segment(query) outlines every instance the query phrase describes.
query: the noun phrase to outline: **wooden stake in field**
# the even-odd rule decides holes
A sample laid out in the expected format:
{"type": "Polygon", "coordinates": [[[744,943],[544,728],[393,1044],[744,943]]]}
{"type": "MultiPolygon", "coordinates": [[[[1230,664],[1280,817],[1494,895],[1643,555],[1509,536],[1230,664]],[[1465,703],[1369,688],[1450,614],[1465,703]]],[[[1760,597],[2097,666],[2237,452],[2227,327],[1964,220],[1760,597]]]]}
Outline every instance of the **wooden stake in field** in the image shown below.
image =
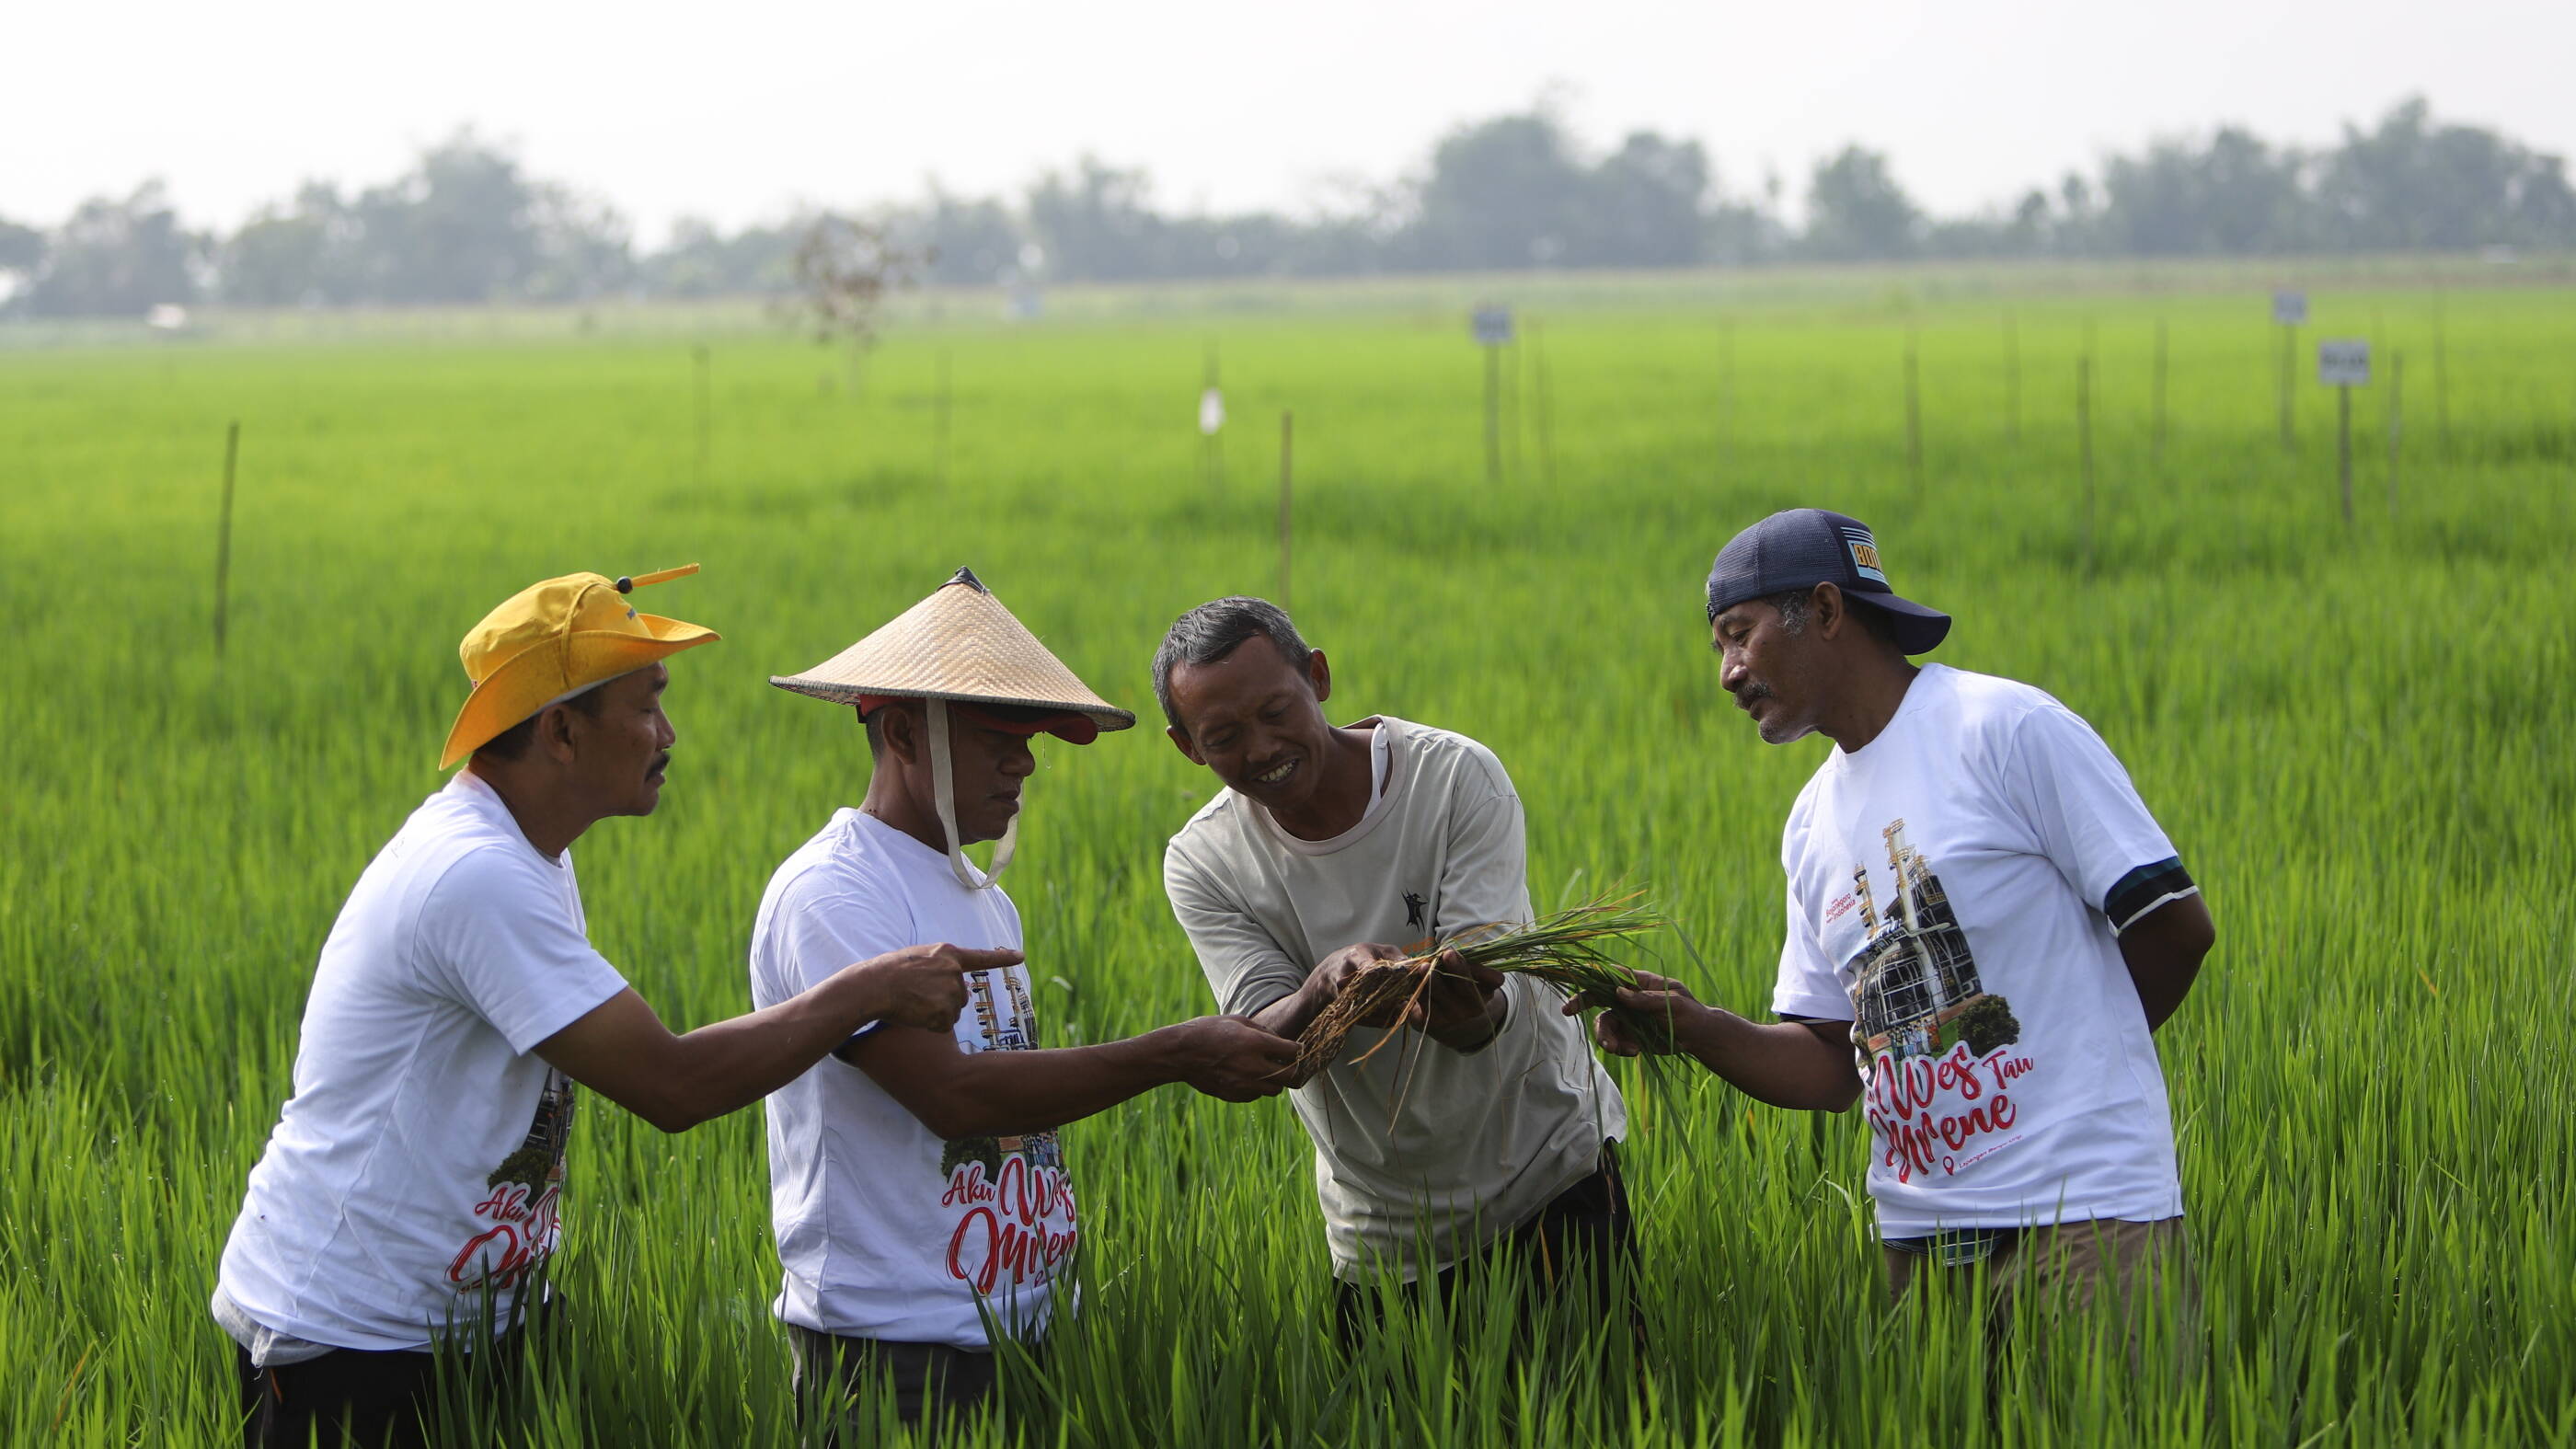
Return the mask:
{"type": "Polygon", "coordinates": [[[1499,412],[1500,390],[1500,344],[1485,347],[1485,403],[1484,434],[1487,483],[1489,487],[1498,486],[1501,480],[1502,464],[1499,412]]]}
{"type": "Polygon", "coordinates": [[[1284,611],[1291,607],[1293,436],[1293,411],[1282,411],[1280,440],[1280,481],[1278,522],[1279,540],[1279,604],[1284,611]]]}
{"type": "Polygon", "coordinates": [[[2168,361],[2167,324],[2160,317],[2156,323],[2152,378],[2152,405],[2151,462],[2158,475],[2162,474],[2167,427],[2167,381],[2168,361]]]}
{"type": "Polygon", "coordinates": [[[2401,459],[2403,353],[2393,352],[2390,361],[2390,385],[2387,409],[2388,489],[2388,507],[2392,521],[2398,517],[2401,459]]]}
{"type": "Polygon", "coordinates": [[[1485,402],[1484,433],[1486,477],[1489,488],[1500,485],[1503,473],[1501,418],[1502,365],[1501,350],[1515,340],[1511,309],[1493,304],[1476,307],[1472,320],[1472,335],[1485,355],[1485,402]]]}
{"type": "Polygon", "coordinates": [[[1924,478],[1919,397],[1919,371],[1917,337],[1914,330],[1909,326],[1904,355],[1905,405],[1909,476],[1918,496],[1923,491],[1924,478]]]}
{"type": "Polygon", "coordinates": [[[936,483],[944,490],[949,479],[950,429],[952,405],[950,350],[943,347],[937,352],[936,371],[936,392],[934,402],[934,472],[936,483]]]}
{"type": "Polygon", "coordinates": [[[1503,365],[1504,385],[1503,405],[1504,433],[1506,440],[1506,475],[1516,483],[1525,479],[1522,452],[1522,413],[1519,405],[1520,349],[1517,340],[1502,350],[1509,354],[1503,365]]]}
{"type": "Polygon", "coordinates": [[[2284,323],[2279,326],[2281,342],[2278,394],[2280,442],[2285,451],[2295,451],[2294,405],[2297,364],[2297,323],[2284,323]]]}
{"type": "Polygon", "coordinates": [[[2338,467],[2342,516],[2348,528],[2354,520],[2350,424],[2352,387],[2368,384],[2370,346],[2366,340],[2326,340],[2318,344],[2318,381],[2336,389],[2338,396],[2338,467]]]}
{"type": "Polygon", "coordinates": [[[1528,325],[1535,404],[1535,419],[1543,485],[1552,489],[1556,480],[1554,461],[1552,385],[1538,322],[1533,320],[1528,325]]]}
{"type": "Polygon", "coordinates": [[[2441,457],[2448,458],[2450,449],[2450,428],[2447,401],[2447,380],[2445,326],[2445,293],[2437,289],[2434,301],[2433,326],[2434,373],[2437,435],[2437,447],[2441,457]]]}
{"type": "Polygon", "coordinates": [[[703,489],[706,484],[710,466],[710,429],[711,425],[710,374],[710,356],[707,346],[700,344],[692,347],[694,380],[694,425],[695,457],[692,486],[703,489]]]}
{"type": "Polygon", "coordinates": [[[2352,476],[2350,430],[2350,389],[2346,387],[2337,389],[2339,401],[2339,470],[2343,519],[2348,526],[2353,522],[2352,476]]]}
{"type": "Polygon", "coordinates": [[[2094,569],[2096,530],[2096,499],[2094,453],[2091,425],[2092,379],[2093,360],[2089,354],[2078,359],[2076,405],[2082,477],[2082,522],[2081,561],[2083,572],[2089,576],[2094,569]]]}
{"type": "Polygon", "coordinates": [[[1735,444],[1736,338],[1735,324],[1731,320],[1720,323],[1719,417],[1718,438],[1721,476],[1731,470],[1735,444]]]}
{"type": "Polygon", "coordinates": [[[219,520],[213,622],[215,652],[219,662],[224,656],[227,640],[229,563],[240,425],[237,419],[229,422],[225,447],[219,520]]]}
{"type": "Polygon", "coordinates": [[[2021,433],[2021,360],[2018,339],[2017,314],[2009,311],[2005,314],[2006,388],[2006,436],[2009,443],[2018,444],[2021,433]]]}

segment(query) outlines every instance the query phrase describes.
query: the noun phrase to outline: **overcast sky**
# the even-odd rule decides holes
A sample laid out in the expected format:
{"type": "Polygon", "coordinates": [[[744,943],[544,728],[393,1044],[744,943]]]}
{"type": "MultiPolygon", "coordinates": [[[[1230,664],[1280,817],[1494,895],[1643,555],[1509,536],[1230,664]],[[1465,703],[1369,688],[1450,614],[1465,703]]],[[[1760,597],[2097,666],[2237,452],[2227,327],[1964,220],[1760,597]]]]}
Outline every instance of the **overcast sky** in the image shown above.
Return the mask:
{"type": "Polygon", "coordinates": [[[1677,4],[1646,0],[1304,0],[1267,4],[1100,0],[1079,4],[754,0],[672,5],[446,0],[438,4],[24,2],[0,26],[0,217],[53,224],[84,197],[162,177],[192,224],[230,226],[308,177],[372,183],[465,123],[514,146],[536,174],[571,181],[634,216],[647,242],[691,212],[734,226],[806,203],[846,203],[916,194],[926,176],[969,194],[1007,190],[1085,150],[1152,170],[1166,207],[1313,207],[1344,177],[1380,182],[1417,163],[1445,128],[1549,97],[1593,146],[1640,127],[1702,140],[1730,190],[1752,189],[1774,167],[1796,195],[1810,159],[1852,140],[1891,153],[1899,179],[1937,212],[1970,211],[2156,135],[2242,121],[2268,137],[2320,144],[2418,91],[2444,116],[2495,126],[2553,153],[2576,153],[2576,0],[2174,0],[2126,5],[2103,0],[1677,4]]]}

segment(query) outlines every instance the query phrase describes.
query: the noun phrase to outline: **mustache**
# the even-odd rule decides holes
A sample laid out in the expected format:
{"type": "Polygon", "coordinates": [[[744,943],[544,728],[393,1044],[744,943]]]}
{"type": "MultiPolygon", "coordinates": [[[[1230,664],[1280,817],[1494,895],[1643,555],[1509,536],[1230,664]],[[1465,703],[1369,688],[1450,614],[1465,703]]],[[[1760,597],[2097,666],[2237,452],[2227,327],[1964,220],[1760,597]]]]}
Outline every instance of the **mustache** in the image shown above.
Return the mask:
{"type": "Polygon", "coordinates": [[[1771,687],[1759,680],[1751,680],[1733,692],[1739,706],[1748,706],[1756,700],[1775,697],[1771,687]]]}

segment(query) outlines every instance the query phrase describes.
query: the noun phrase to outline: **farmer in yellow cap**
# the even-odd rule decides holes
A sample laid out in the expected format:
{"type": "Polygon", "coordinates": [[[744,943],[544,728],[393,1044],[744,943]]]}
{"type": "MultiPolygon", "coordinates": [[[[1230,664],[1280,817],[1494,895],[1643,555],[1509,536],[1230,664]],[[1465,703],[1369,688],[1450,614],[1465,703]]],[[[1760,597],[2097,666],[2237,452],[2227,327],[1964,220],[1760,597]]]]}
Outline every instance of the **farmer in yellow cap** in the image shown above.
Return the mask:
{"type": "Polygon", "coordinates": [[[870,1022],[946,1023],[966,1001],[961,972],[1015,963],[1016,952],[912,946],[816,975],[811,989],[752,1014],[675,1036],[589,942],[569,848],[596,820],[654,810],[677,737],[662,709],[668,656],[719,637],[703,627],[636,612],[631,589],[694,571],[694,566],[630,580],[583,573],[541,582],[503,604],[465,637],[460,654],[473,687],[448,738],[442,766],[469,763],[416,810],[361,875],[323,947],[303,1021],[291,1095],[256,1167],[222,1259],[212,1311],[235,1341],[248,1444],[426,1443],[434,1344],[464,1351],[481,1378],[507,1374],[531,1286],[557,1242],[564,1153],[579,1083],[673,1133],[758,1100],[870,1022]]]}
{"type": "MultiPolygon", "coordinates": [[[[768,1117],[774,1224],[784,1275],[775,1310],[796,1341],[800,1413],[890,1384],[896,1416],[909,1423],[971,1406],[994,1386],[994,1329],[1033,1347],[1046,1328],[1052,1287],[1078,1242],[1075,1196],[1054,1129],[1171,1082],[1233,1102],[1270,1096],[1282,1089],[1296,1046],[1237,1017],[1206,1017],[1100,1045],[1042,1048],[1025,968],[1014,966],[969,977],[974,1009],[946,1023],[892,1021],[868,1030],[771,1096],[768,1117]]],[[[865,723],[873,767],[862,806],[842,809],[774,874],[755,925],[750,964],[755,1002],[787,1001],[830,974],[833,961],[926,934],[1016,954],[1023,936],[1015,907],[994,881],[1010,859],[1038,733],[1079,745],[1134,724],[1064,667],[969,571],[962,570],[918,605],[831,660],[775,685],[853,708],[865,723]],[[990,872],[976,868],[963,847],[998,838],[990,872]]]]}

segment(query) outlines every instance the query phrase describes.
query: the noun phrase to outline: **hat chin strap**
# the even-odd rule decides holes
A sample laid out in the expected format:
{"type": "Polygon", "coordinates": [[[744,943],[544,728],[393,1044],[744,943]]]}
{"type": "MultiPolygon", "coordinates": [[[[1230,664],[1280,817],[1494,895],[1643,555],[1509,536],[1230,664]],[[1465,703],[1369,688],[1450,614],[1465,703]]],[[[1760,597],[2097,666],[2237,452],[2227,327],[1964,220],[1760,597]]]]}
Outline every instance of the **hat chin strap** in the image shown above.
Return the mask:
{"type": "Polygon", "coordinates": [[[955,876],[969,891],[992,888],[1012,858],[1020,815],[1015,812],[995,848],[990,871],[978,872],[965,855],[956,822],[955,794],[950,751],[947,702],[935,698],[926,700],[936,810],[947,844],[946,853],[955,876]]]}

